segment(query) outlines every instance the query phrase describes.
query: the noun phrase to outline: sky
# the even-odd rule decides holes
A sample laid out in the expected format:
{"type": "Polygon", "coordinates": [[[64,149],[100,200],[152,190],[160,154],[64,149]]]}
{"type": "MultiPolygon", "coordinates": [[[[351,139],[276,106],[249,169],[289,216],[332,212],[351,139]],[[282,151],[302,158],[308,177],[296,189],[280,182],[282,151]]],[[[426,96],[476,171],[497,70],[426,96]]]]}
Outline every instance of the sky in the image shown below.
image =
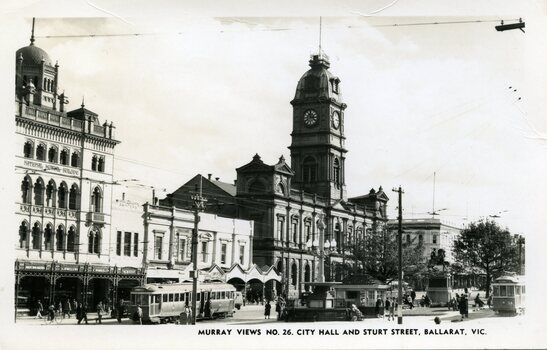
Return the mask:
{"type": "Polygon", "coordinates": [[[14,52],[29,43],[31,16],[36,16],[36,44],[60,65],[60,88],[70,99],[69,110],[78,108],[85,95],[85,106],[116,126],[117,145],[114,180],[138,178],[140,184],[172,191],[198,173],[209,174],[231,183],[236,177],[235,169],[249,162],[257,152],[266,163],[274,164],[282,154],[288,161],[292,118],[291,102],[298,80],[308,69],[308,57],[319,49],[319,16],[322,16],[322,48],[330,57],[332,73],[340,78],[344,102],[348,105],[345,114],[345,131],[347,139],[346,182],[349,197],[361,195],[381,185],[389,197],[389,216],[395,219],[396,195],[391,189],[402,185],[404,218],[430,217],[434,202],[440,218],[459,225],[501,212],[498,223],[543,245],[546,199],[547,76],[546,5],[544,1],[391,1],[319,1],[314,3],[282,1],[278,2],[228,1],[220,8],[211,1],[194,2],[136,1],[128,8],[123,1],[52,2],[30,1],[13,2],[4,8],[3,57],[7,76],[13,76],[14,52]],[[511,20],[525,18],[526,34],[519,31],[496,32],[500,19],[511,20]],[[403,26],[407,24],[451,21],[482,21],[474,23],[403,26]],[[145,35],[92,37],[88,34],[137,34],[145,35]],[[85,37],[54,37],[79,34],[85,37]]]}
{"type": "MultiPolygon", "coordinates": [[[[542,114],[546,103],[538,99],[546,87],[529,75],[539,73],[526,67],[536,54],[528,41],[537,39],[538,23],[527,21],[528,34],[517,31],[498,32],[493,29],[497,22],[388,27],[392,24],[479,20],[517,19],[521,12],[498,15],[448,16],[363,16],[374,7],[368,9],[347,11],[344,15],[322,16],[322,48],[331,57],[331,71],[340,78],[343,97],[348,106],[345,115],[345,130],[347,138],[346,184],[349,196],[361,195],[381,185],[392,199],[389,204],[391,217],[395,218],[397,205],[392,188],[401,185],[404,190],[403,205],[405,218],[429,217],[434,205],[443,220],[461,224],[502,212],[499,223],[517,233],[530,234],[534,233],[535,207],[545,206],[544,195],[536,195],[544,177],[546,121],[542,114]]],[[[235,168],[248,163],[257,152],[266,163],[273,164],[282,154],[288,160],[292,117],[290,101],[294,96],[297,81],[308,69],[309,55],[317,51],[319,43],[319,16],[192,16],[183,14],[179,17],[105,15],[99,3],[103,17],[75,18],[41,17],[36,22],[36,45],[44,49],[60,66],[60,88],[69,98],[69,109],[78,109],[84,97],[86,107],[98,113],[100,118],[114,123],[120,144],[116,149],[114,178],[118,180],[138,178],[140,184],[157,187],[160,196],[174,190],[197,173],[209,174],[231,183],[236,177],[235,168]],[[47,38],[48,36],[134,34],[145,34],[137,36],[47,38]]],[[[29,43],[30,19],[21,19],[14,50],[29,43]]]]}

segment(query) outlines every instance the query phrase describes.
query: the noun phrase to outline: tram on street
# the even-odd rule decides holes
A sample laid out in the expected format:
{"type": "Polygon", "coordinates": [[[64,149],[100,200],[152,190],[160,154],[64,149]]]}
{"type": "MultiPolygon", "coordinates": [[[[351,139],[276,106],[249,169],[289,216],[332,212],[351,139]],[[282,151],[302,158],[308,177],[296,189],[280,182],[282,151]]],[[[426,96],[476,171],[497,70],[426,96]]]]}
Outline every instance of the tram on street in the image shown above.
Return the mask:
{"type": "MultiPolygon", "coordinates": [[[[132,288],[130,296],[129,310],[132,316],[139,304],[142,311],[142,322],[160,323],[175,322],[183,311],[186,304],[191,307],[192,303],[192,282],[189,283],[155,284],[147,284],[132,288]]],[[[197,288],[196,311],[196,319],[211,319],[221,317],[229,317],[233,316],[235,305],[234,300],[235,298],[236,288],[232,285],[220,282],[199,282],[197,288]]]]}
{"type": "Polygon", "coordinates": [[[493,290],[492,297],[492,307],[495,312],[510,314],[522,314],[525,310],[525,298],[526,290],[523,276],[503,276],[496,279],[492,285],[493,290]]]}

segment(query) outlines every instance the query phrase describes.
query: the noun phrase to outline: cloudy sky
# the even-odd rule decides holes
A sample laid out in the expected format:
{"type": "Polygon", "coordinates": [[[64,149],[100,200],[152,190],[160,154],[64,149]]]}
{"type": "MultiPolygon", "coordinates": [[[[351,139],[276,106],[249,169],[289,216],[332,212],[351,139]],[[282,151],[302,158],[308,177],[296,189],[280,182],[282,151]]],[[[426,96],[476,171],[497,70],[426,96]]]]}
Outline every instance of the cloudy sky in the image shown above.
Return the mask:
{"type": "Polygon", "coordinates": [[[546,200],[545,172],[547,124],[546,26],[547,8],[543,1],[408,1],[376,0],[372,1],[318,1],[314,7],[304,2],[265,2],[260,8],[254,1],[230,1],[222,8],[214,7],[212,1],[194,2],[136,1],[128,8],[123,1],[68,2],[20,1],[7,7],[3,14],[8,16],[2,55],[8,63],[7,76],[13,76],[14,51],[29,44],[31,16],[36,16],[36,45],[44,49],[60,66],[60,87],[70,98],[69,110],[78,108],[84,95],[86,107],[98,113],[102,121],[114,121],[121,144],[116,148],[115,179],[138,178],[140,183],[172,191],[197,173],[209,174],[231,183],[236,177],[235,168],[248,163],[256,152],[271,165],[283,154],[288,160],[292,117],[291,101],[298,80],[308,69],[308,56],[318,50],[319,16],[323,16],[322,47],[331,58],[331,71],[340,78],[343,97],[348,106],[344,117],[347,142],[346,182],[349,196],[356,196],[382,185],[390,198],[390,217],[395,218],[396,197],[391,188],[402,185],[405,217],[425,217],[433,208],[433,174],[436,172],[435,209],[444,209],[440,218],[460,224],[503,211],[499,223],[534,240],[544,235],[546,200]],[[493,30],[500,19],[513,20],[521,17],[526,20],[526,32],[493,30]],[[482,21],[478,23],[443,24],[450,21],[482,21]],[[436,22],[441,24],[405,25],[436,22]],[[117,36],[112,34],[142,34],[117,36]]]}
{"type": "MultiPolygon", "coordinates": [[[[327,2],[310,12],[301,7],[290,11],[271,8],[269,12],[249,6],[216,10],[207,4],[151,10],[144,2],[137,12],[116,2],[88,2],[60,17],[41,2],[29,2],[11,10],[18,15],[29,9],[36,10],[36,45],[46,50],[60,66],[60,87],[70,98],[69,110],[78,108],[84,95],[86,106],[117,126],[117,138],[123,142],[116,148],[115,179],[139,178],[140,183],[172,191],[196,173],[209,174],[231,183],[236,177],[235,168],[247,163],[258,152],[266,163],[275,163],[282,153],[288,159],[292,112],[290,103],[298,80],[308,68],[309,55],[318,50],[319,15],[323,16],[322,47],[331,59],[331,71],[341,79],[343,98],[348,105],[345,121],[348,153],[346,175],[348,194],[355,197],[381,185],[392,198],[390,207],[393,218],[396,205],[392,187],[400,185],[405,189],[404,208],[406,217],[422,217],[432,210],[435,172],[435,209],[443,209],[441,218],[460,223],[503,212],[499,222],[517,233],[535,234],[541,226],[538,216],[545,208],[545,160],[547,120],[544,116],[546,93],[544,23],[546,8],[538,1],[513,6],[476,6],[473,10],[435,6],[409,7],[409,2],[371,1],[364,4],[350,1],[334,7],[327,2]],[[517,31],[498,32],[493,29],[499,19],[514,19],[525,17],[527,34],[517,31]],[[482,21],[471,23],[403,26],[409,24],[451,21],[482,21]]],[[[28,44],[31,19],[14,15],[10,52],[28,44]]]]}

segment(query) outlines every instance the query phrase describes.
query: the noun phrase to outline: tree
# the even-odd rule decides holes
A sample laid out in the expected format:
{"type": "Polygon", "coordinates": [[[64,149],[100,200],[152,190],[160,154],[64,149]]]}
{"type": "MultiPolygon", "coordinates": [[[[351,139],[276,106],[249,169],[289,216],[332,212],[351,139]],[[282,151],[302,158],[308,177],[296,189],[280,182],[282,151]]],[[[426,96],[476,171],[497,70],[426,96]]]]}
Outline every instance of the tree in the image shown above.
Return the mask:
{"type": "MultiPolygon", "coordinates": [[[[397,278],[398,272],[398,253],[397,232],[383,229],[368,235],[350,247],[352,257],[357,261],[357,265],[361,267],[361,271],[385,283],[389,282],[397,278]]],[[[421,278],[427,269],[426,260],[423,255],[424,247],[422,241],[416,242],[414,238],[411,242],[403,241],[402,263],[405,281],[411,281],[421,278]]]]}
{"type": "Polygon", "coordinates": [[[494,221],[486,220],[472,223],[465,229],[461,233],[459,239],[454,242],[454,251],[455,260],[465,268],[477,268],[485,272],[486,278],[486,297],[489,297],[491,280],[510,272],[518,272],[518,248],[509,231],[501,228],[494,221]]]}

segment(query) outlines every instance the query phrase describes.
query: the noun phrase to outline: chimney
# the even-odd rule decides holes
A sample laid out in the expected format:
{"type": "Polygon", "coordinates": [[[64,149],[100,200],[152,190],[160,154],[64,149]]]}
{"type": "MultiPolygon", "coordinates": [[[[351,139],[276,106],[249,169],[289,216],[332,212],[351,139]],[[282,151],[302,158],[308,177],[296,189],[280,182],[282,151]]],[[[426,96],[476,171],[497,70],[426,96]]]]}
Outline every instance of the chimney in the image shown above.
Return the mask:
{"type": "Polygon", "coordinates": [[[210,172],[208,175],[208,179],[210,182],[212,175],[210,172]]]}

